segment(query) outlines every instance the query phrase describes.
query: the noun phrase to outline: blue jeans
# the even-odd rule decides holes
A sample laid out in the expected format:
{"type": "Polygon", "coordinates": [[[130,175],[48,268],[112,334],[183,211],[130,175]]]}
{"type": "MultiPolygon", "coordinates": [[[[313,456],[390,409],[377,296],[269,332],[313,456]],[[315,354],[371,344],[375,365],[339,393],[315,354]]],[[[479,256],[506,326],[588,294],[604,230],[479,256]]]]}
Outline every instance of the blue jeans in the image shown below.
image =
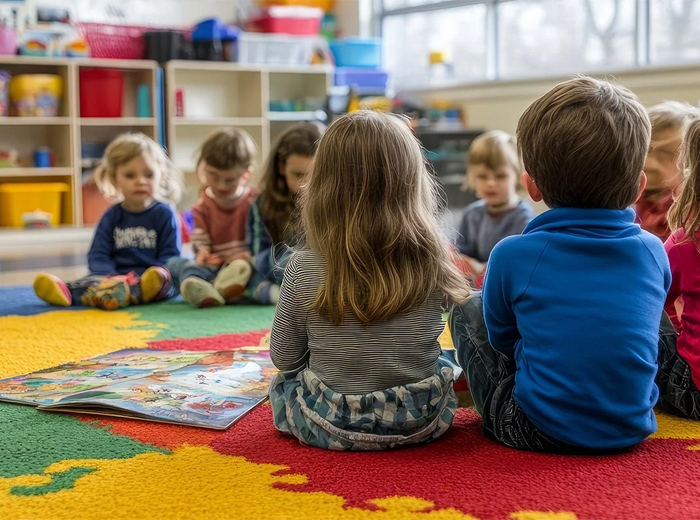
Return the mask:
{"type": "Polygon", "coordinates": [[[193,260],[178,257],[174,257],[168,261],[167,266],[171,274],[173,281],[173,285],[179,291],[180,284],[186,279],[192,277],[198,278],[211,283],[216,277],[221,268],[208,267],[199,265],[193,260]]]}

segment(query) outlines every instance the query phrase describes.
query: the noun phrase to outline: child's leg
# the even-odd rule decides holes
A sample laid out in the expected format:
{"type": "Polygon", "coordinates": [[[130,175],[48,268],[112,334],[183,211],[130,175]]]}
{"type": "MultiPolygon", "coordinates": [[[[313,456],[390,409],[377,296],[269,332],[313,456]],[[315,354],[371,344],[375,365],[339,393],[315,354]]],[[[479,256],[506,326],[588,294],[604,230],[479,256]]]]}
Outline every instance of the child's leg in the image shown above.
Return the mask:
{"type": "Polygon", "coordinates": [[[211,284],[220,270],[199,265],[195,262],[191,260],[180,258],[173,258],[168,262],[167,266],[172,276],[175,287],[179,289],[184,299],[193,306],[199,308],[220,306],[225,304],[225,300],[211,284]]]}
{"type": "Polygon", "coordinates": [[[687,362],[679,356],[676,347],[677,335],[667,315],[663,314],[660,328],[659,351],[657,382],[660,393],[659,404],[663,410],[674,415],[693,419],[700,420],[700,392],[694,382],[690,368],[687,362]]]}
{"type": "Polygon", "coordinates": [[[538,431],[514,400],[512,395],[515,384],[514,378],[516,365],[514,361],[493,348],[490,344],[483,316],[483,303],[480,295],[472,297],[460,306],[455,305],[450,313],[449,320],[450,328],[459,363],[465,371],[475,408],[482,417],[484,431],[487,436],[511,448],[535,451],[558,452],[569,452],[577,450],[538,431]]]}
{"type": "Polygon", "coordinates": [[[35,277],[33,287],[37,296],[51,305],[62,306],[81,305],[83,296],[87,290],[91,287],[97,286],[106,277],[102,276],[89,275],[71,282],[65,282],[53,275],[46,273],[41,273],[35,277]]]}

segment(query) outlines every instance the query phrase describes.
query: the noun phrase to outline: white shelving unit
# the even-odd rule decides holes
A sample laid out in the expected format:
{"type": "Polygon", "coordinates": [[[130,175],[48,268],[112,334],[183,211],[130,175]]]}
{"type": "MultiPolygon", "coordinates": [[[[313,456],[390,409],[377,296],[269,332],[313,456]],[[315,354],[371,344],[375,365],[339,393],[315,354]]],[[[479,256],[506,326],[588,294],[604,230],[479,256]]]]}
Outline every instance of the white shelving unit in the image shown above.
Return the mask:
{"type": "Polygon", "coordinates": [[[221,127],[238,127],[250,133],[259,148],[258,166],[257,171],[261,171],[263,163],[276,136],[291,124],[302,121],[323,119],[324,113],[320,111],[270,112],[270,101],[301,100],[308,98],[325,99],[331,85],[333,68],[329,66],[305,66],[291,67],[246,65],[223,62],[172,61],[166,64],[166,102],[168,147],[175,164],[185,173],[187,192],[182,204],[186,208],[198,198],[199,184],[195,174],[197,150],[208,134],[221,127]],[[176,116],[176,93],[179,89],[183,91],[184,111],[182,116],[176,116]]]}
{"type": "Polygon", "coordinates": [[[149,86],[151,94],[151,113],[155,114],[157,96],[156,83],[156,62],[144,60],[114,60],[92,59],[42,58],[12,56],[0,56],[0,70],[6,70],[13,76],[21,74],[55,74],[63,77],[63,92],[58,117],[0,117],[0,147],[17,149],[20,159],[20,167],[0,168],[0,184],[25,182],[63,182],[69,186],[69,191],[63,196],[61,225],[78,227],[95,222],[83,222],[83,194],[81,145],[88,142],[107,143],[121,133],[129,131],[140,131],[154,138],[158,136],[158,121],[156,117],[142,118],[136,117],[136,93],[139,86],[145,84],[149,86]],[[123,70],[125,76],[123,108],[123,118],[80,118],[79,74],[82,68],[106,68],[123,70]],[[35,168],[32,161],[33,151],[40,147],[48,147],[54,155],[55,166],[51,168],[35,168]]]}

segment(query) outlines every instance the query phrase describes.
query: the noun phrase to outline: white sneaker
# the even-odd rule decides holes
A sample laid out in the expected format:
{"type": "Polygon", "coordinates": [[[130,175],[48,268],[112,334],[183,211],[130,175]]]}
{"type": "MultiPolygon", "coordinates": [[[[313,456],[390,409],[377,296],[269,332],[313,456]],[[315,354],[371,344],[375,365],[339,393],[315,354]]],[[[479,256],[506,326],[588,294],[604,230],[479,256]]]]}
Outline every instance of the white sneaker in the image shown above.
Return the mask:
{"type": "Polygon", "coordinates": [[[211,284],[199,278],[193,277],[189,277],[183,281],[179,288],[183,299],[189,303],[194,307],[199,308],[216,307],[225,305],[225,300],[211,284]]]}
{"type": "Polygon", "coordinates": [[[252,274],[252,268],[249,262],[243,259],[239,259],[233,261],[221,269],[213,283],[213,287],[226,302],[238,300],[244,293],[248,282],[252,274]]]}

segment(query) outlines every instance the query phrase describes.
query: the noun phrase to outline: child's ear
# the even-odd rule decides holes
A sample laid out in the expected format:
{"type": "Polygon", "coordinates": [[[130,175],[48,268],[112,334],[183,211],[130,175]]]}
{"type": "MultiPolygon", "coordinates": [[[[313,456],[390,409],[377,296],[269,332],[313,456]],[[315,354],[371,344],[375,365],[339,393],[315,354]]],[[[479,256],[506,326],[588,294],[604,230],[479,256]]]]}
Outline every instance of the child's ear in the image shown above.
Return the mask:
{"type": "Polygon", "coordinates": [[[647,184],[647,177],[644,171],[642,171],[641,173],[640,171],[639,185],[639,189],[636,197],[634,202],[636,203],[641,197],[642,196],[647,184]]]}
{"type": "Polygon", "coordinates": [[[526,189],[531,199],[535,202],[539,202],[543,200],[543,196],[542,193],[535,183],[531,176],[527,172],[523,172],[521,176],[521,181],[523,185],[526,189]]]}
{"type": "Polygon", "coordinates": [[[249,166],[248,168],[241,177],[241,181],[246,182],[248,181],[251,176],[254,169],[252,166],[249,166]]]}

